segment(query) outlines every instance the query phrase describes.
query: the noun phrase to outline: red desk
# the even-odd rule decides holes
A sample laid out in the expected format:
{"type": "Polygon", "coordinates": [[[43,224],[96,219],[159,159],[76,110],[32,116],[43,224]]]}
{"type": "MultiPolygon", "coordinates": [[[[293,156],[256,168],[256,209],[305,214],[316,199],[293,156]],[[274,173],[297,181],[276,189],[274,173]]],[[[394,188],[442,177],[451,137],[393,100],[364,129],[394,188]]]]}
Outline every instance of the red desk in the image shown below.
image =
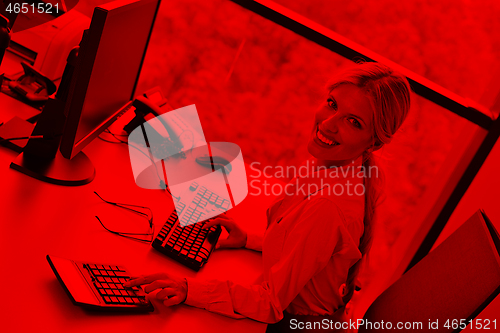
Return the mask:
{"type": "MultiPolygon", "coordinates": [[[[116,216],[118,221],[122,213],[117,208],[102,203],[92,192],[96,191],[107,200],[147,206],[153,210],[155,230],[159,231],[173,209],[173,204],[168,194],[159,190],[146,190],[138,188],[134,183],[126,146],[109,143],[96,139],[84,150],[96,167],[96,178],[91,184],[78,187],[64,187],[45,183],[31,178],[9,168],[10,163],[17,154],[0,146],[1,204],[0,243],[2,273],[0,280],[4,288],[0,311],[2,319],[1,329],[5,332],[216,332],[264,332],[266,325],[252,320],[235,320],[203,310],[184,305],[167,308],[153,298],[155,312],[146,314],[128,314],[91,312],[74,305],[57,280],[45,258],[46,254],[82,261],[123,265],[133,274],[144,274],[162,271],[173,272],[181,276],[195,276],[201,279],[228,279],[245,284],[255,282],[261,274],[261,259],[259,253],[244,249],[215,251],[206,266],[196,273],[156,251],[149,245],[113,235],[102,228],[95,217],[116,216]]],[[[250,211],[258,217],[250,222],[249,229],[264,229],[263,218],[266,205],[270,198],[250,197],[232,211],[233,216],[247,216],[250,211]]]]}

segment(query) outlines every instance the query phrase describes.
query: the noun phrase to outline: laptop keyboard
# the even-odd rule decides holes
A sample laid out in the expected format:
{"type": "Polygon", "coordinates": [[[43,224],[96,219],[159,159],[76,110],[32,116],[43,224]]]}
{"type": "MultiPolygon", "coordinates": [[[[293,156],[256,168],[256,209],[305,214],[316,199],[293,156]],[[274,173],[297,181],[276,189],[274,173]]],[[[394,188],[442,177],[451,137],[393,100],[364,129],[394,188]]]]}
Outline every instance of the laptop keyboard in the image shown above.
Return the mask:
{"type": "Polygon", "coordinates": [[[144,305],[148,304],[143,291],[139,287],[126,288],[122,285],[131,278],[123,267],[118,266],[90,264],[83,264],[83,267],[89,272],[92,282],[106,304],[139,305],[144,305]]]}

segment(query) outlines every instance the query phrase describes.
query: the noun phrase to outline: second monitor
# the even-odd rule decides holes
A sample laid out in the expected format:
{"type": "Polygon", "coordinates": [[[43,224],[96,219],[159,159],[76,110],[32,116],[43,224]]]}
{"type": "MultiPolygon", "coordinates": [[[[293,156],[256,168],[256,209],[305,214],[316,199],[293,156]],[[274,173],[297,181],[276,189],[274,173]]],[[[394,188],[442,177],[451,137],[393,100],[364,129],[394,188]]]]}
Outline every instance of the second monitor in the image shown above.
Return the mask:
{"type": "Polygon", "coordinates": [[[119,0],[97,7],[94,11],[90,28],[84,33],[73,72],[66,74],[67,87],[63,87],[65,80],[64,75],[59,90],[66,89],[66,94],[62,98],[60,90],[56,96],[56,100],[51,101],[43,111],[31,136],[44,136],[44,139],[33,139],[29,141],[21,155],[12,163],[11,167],[32,177],[48,182],[61,185],[81,185],[91,182],[95,175],[94,167],[81,150],[93,140],[119,116],[130,104],[133,98],[159,6],[160,0],[119,0]]]}

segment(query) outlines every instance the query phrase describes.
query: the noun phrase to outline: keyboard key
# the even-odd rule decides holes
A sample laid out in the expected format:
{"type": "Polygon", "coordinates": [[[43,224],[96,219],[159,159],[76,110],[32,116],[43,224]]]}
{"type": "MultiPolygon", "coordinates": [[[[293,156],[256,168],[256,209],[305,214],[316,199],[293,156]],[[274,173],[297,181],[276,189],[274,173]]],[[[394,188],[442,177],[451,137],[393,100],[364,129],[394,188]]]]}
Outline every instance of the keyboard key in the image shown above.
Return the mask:
{"type": "Polygon", "coordinates": [[[120,291],[116,289],[111,289],[112,293],[115,295],[121,295],[120,291]]]}
{"type": "Polygon", "coordinates": [[[104,299],[106,303],[111,303],[112,302],[110,298],[111,297],[105,296],[103,296],[103,300],[104,299]]]}
{"type": "Polygon", "coordinates": [[[110,298],[113,303],[118,303],[118,299],[116,297],[112,296],[110,298]]]}

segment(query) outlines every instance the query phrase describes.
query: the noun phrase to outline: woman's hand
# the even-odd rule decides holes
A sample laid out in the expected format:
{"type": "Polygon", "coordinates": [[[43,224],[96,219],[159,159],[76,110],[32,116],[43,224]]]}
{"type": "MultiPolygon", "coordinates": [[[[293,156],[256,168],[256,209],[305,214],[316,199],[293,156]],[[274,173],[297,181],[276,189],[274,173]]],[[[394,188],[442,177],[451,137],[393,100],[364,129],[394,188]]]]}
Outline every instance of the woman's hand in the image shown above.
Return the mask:
{"type": "Polygon", "coordinates": [[[216,248],[240,248],[246,246],[247,237],[247,233],[239,227],[233,219],[223,214],[216,218],[206,223],[203,227],[203,229],[207,229],[215,225],[221,225],[226,229],[229,234],[226,239],[219,239],[216,248]]]}
{"type": "Polygon", "coordinates": [[[156,290],[161,289],[156,295],[156,298],[162,301],[165,306],[170,306],[182,303],[186,300],[188,287],[186,280],[167,275],[166,273],[159,273],[133,279],[123,284],[126,287],[130,287],[144,285],[143,289],[148,294],[156,290]]]}

